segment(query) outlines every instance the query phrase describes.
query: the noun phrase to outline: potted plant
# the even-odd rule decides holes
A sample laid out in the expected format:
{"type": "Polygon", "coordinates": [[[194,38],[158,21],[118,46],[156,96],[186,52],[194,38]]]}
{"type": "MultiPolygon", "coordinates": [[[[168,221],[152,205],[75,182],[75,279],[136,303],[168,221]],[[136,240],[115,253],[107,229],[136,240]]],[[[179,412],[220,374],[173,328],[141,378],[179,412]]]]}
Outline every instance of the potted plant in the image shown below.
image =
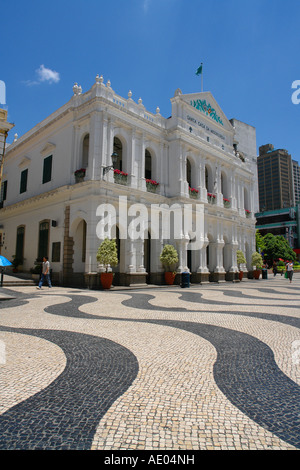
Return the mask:
{"type": "Polygon", "coordinates": [[[100,273],[101,284],[104,289],[110,289],[112,283],[113,277],[113,273],[108,271],[110,266],[115,266],[118,264],[117,247],[115,239],[111,240],[107,238],[100,245],[97,252],[97,261],[105,267],[105,272],[100,273]]]}
{"type": "Polygon", "coordinates": [[[118,169],[114,169],[114,181],[119,184],[127,185],[128,181],[128,173],[122,171],[118,169]]]}
{"type": "Polygon", "coordinates": [[[189,187],[189,196],[192,198],[196,199],[198,198],[199,190],[198,190],[195,188],[193,188],[189,187]]]}
{"type": "Polygon", "coordinates": [[[18,272],[18,266],[22,265],[23,263],[23,258],[17,258],[16,255],[13,255],[13,259],[12,263],[13,267],[13,272],[16,273],[18,272]]]}
{"type": "Polygon", "coordinates": [[[157,188],[158,188],[159,184],[157,181],[149,179],[146,179],[146,187],[147,191],[152,192],[156,192],[157,188]]]}
{"type": "Polygon", "coordinates": [[[84,168],[83,168],[76,170],[74,173],[75,179],[77,183],[83,181],[86,173],[86,169],[84,168]]]}
{"type": "Polygon", "coordinates": [[[255,279],[259,279],[261,272],[261,270],[263,265],[263,261],[262,257],[258,252],[254,252],[252,255],[252,266],[255,267],[254,272],[253,270],[253,275],[255,279]]]}
{"type": "Polygon", "coordinates": [[[176,249],[171,245],[167,244],[168,245],[165,245],[162,251],[160,256],[160,260],[166,271],[165,272],[165,280],[168,285],[172,285],[174,282],[176,274],[176,271],[174,271],[175,267],[178,262],[178,254],[176,249]]]}
{"type": "Polygon", "coordinates": [[[241,271],[240,266],[241,264],[245,264],[246,263],[246,259],[243,252],[241,250],[237,250],[237,262],[239,269],[239,280],[242,281],[243,277],[243,271],[241,271]]]}

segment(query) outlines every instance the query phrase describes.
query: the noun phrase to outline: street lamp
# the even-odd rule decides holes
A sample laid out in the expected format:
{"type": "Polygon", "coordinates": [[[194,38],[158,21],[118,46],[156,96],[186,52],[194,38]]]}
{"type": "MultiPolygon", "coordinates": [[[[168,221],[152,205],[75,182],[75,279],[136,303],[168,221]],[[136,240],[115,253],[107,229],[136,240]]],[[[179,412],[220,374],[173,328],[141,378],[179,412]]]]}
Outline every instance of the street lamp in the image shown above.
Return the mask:
{"type": "Polygon", "coordinates": [[[14,124],[8,123],[7,120],[7,111],[3,109],[0,109],[0,206],[1,208],[2,198],[2,187],[3,169],[4,159],[6,140],[8,133],[9,130],[13,127],[14,127],[14,124]]]}
{"type": "Polygon", "coordinates": [[[115,168],[115,164],[116,164],[118,158],[118,154],[115,152],[113,152],[111,156],[112,161],[112,165],[110,166],[104,167],[103,170],[103,176],[110,170],[115,168]]]}

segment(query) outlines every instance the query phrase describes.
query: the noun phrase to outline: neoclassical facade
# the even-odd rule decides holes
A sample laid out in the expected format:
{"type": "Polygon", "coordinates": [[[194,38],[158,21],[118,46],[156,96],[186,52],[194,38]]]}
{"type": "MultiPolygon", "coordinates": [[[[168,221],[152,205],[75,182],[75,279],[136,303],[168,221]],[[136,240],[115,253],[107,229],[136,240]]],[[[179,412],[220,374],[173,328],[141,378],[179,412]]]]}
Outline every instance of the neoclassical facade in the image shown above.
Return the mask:
{"type": "Polygon", "coordinates": [[[236,120],[228,120],[210,92],[183,94],[179,88],[171,99],[172,113],[168,119],[163,118],[158,107],[155,114],[146,110],[141,99],[135,102],[130,91],[126,100],[113,91],[109,81],[105,84],[102,77],[97,76],[91,89],[83,94],[80,86],[74,85],[72,99],[7,148],[2,187],[2,208],[0,214],[1,253],[10,259],[14,256],[23,260],[22,271],[29,272],[42,257],[47,255],[51,263],[54,281],[62,285],[98,287],[101,268],[96,259],[97,250],[106,232],[108,215],[100,211],[107,206],[114,209],[115,215],[111,224],[118,247],[119,265],[114,268],[116,284],[127,285],[149,283],[162,284],[164,270],[159,259],[163,246],[170,243],[176,247],[179,254],[178,273],[189,270],[192,282],[229,281],[237,278],[236,250],[240,248],[244,252],[250,269],[251,256],[255,249],[255,213],[258,209],[255,128],[236,120]],[[191,224],[184,223],[184,207],[190,208],[191,224]],[[169,217],[169,232],[163,222],[165,216],[169,217]],[[132,227],[142,235],[132,237],[132,227]],[[182,224],[176,218],[181,212],[182,224]],[[116,160],[112,169],[112,154],[116,160]],[[153,214],[157,215],[154,227],[153,214]]]}

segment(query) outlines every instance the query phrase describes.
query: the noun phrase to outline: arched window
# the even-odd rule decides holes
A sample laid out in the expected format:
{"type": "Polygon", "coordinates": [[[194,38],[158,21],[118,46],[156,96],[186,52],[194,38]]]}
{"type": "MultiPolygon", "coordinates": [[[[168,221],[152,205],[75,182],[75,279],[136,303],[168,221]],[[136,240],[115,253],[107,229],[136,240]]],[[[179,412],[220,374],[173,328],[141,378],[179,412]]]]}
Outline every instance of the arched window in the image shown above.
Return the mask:
{"type": "Polygon", "coordinates": [[[207,191],[208,189],[208,170],[206,166],[205,168],[205,187],[207,191]]]}
{"type": "Polygon", "coordinates": [[[223,195],[224,198],[229,198],[229,196],[228,179],[226,174],[222,172],[221,175],[221,191],[223,195]]]}
{"type": "Polygon", "coordinates": [[[82,147],[82,168],[86,168],[88,167],[89,155],[89,134],[88,134],[84,137],[82,147]]]}
{"type": "Polygon", "coordinates": [[[24,256],[24,244],[25,230],[25,226],[19,226],[17,229],[16,248],[15,255],[16,259],[23,260],[24,256]]]}
{"type": "Polygon", "coordinates": [[[49,256],[48,255],[49,235],[49,221],[41,221],[39,225],[39,232],[38,253],[38,261],[42,261],[43,257],[49,256]]]}
{"type": "Polygon", "coordinates": [[[114,138],[113,148],[113,152],[117,153],[118,157],[117,161],[115,165],[115,169],[122,171],[122,167],[123,151],[123,147],[121,142],[119,138],[117,137],[114,138]]]}
{"type": "Polygon", "coordinates": [[[152,158],[150,153],[146,148],[145,155],[145,178],[148,179],[152,179],[152,158]]]}

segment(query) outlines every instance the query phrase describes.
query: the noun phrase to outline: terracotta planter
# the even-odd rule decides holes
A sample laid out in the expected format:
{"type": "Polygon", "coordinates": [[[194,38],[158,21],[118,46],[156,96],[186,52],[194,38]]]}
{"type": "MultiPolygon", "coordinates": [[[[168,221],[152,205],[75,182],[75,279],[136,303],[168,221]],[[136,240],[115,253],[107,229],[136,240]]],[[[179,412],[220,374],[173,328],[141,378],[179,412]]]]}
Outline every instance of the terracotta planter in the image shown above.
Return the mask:
{"type": "Polygon", "coordinates": [[[175,278],[176,274],[177,273],[169,272],[165,272],[165,280],[168,285],[173,285],[174,283],[175,278]]]}
{"type": "Polygon", "coordinates": [[[243,277],[243,271],[239,271],[239,280],[242,281],[243,277]]]}
{"type": "Polygon", "coordinates": [[[261,270],[254,270],[253,273],[254,279],[259,279],[261,272],[261,270]]]}
{"type": "Polygon", "coordinates": [[[113,273],[101,273],[100,278],[103,289],[110,289],[112,284],[113,278],[113,273]]]}

